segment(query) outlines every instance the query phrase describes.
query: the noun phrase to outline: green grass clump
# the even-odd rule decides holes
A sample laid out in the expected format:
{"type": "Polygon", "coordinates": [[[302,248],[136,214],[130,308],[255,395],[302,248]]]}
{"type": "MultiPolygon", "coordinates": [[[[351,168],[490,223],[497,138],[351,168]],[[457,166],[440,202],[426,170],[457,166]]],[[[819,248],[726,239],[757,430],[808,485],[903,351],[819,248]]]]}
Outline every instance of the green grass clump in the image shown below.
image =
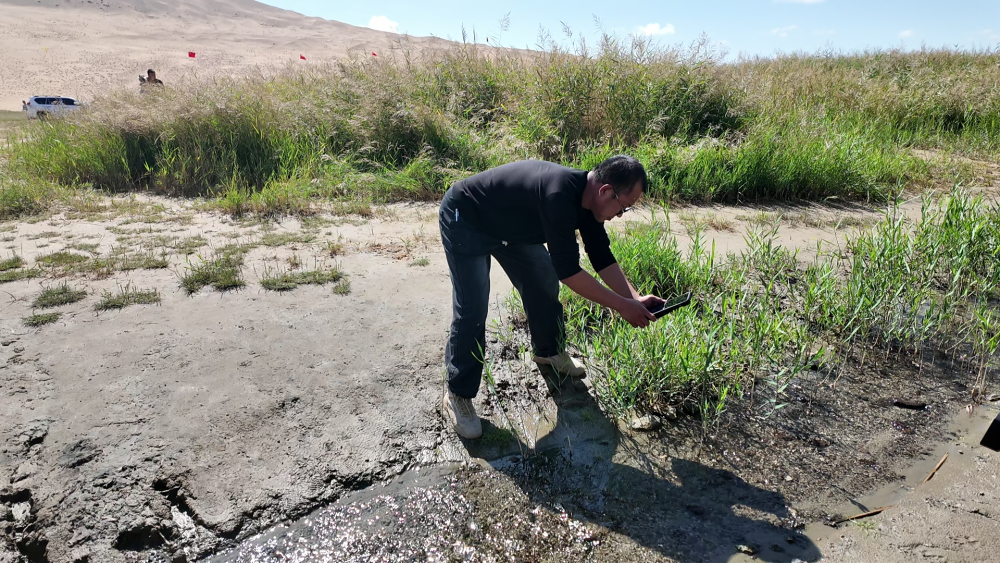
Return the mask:
{"type": "Polygon", "coordinates": [[[78,243],[80,242],[68,245],[68,248],[96,254],[99,247],[99,243],[78,243]]]}
{"type": "Polygon", "coordinates": [[[58,267],[69,267],[89,260],[88,256],[65,251],[59,251],[53,253],[37,256],[36,262],[47,266],[58,267]]]}
{"type": "Polygon", "coordinates": [[[333,289],[333,293],[337,295],[348,295],[351,290],[350,281],[345,278],[339,281],[334,285],[333,289]]]}
{"type": "Polygon", "coordinates": [[[633,226],[612,235],[613,252],[637,291],[671,297],[690,290],[694,293],[693,304],[651,324],[644,330],[634,329],[616,315],[565,290],[568,332],[572,344],[599,360],[595,384],[605,408],[621,417],[632,411],[655,411],[662,405],[698,407],[707,418],[724,412],[728,399],[754,389],[760,416],[771,416],[787,402],[786,390],[804,370],[835,369],[857,349],[920,358],[922,353],[963,354],[977,370],[976,393],[983,394],[986,374],[995,367],[1000,334],[1000,204],[957,190],[939,199],[925,198],[922,216],[912,221],[891,210],[872,229],[851,234],[843,251],[821,252],[810,263],[801,263],[795,253],[777,244],[777,223],[758,225],[747,231],[747,251],[718,258],[697,229],[687,250],[681,251],[666,219],[633,226]]]}
{"type": "Polygon", "coordinates": [[[486,448],[504,448],[517,441],[517,435],[511,429],[494,426],[490,426],[484,433],[479,444],[486,448]]]}
{"type": "Polygon", "coordinates": [[[195,293],[208,285],[220,291],[237,289],[245,286],[245,282],[242,277],[242,269],[245,253],[237,249],[230,248],[217,250],[211,259],[203,259],[197,264],[188,264],[186,273],[181,277],[181,286],[189,295],[195,293]]]}
{"type": "Polygon", "coordinates": [[[63,313],[57,312],[52,313],[34,314],[28,317],[21,319],[25,326],[32,327],[38,327],[58,321],[61,317],[63,313]]]}
{"type": "Polygon", "coordinates": [[[0,284],[12,282],[26,279],[39,277],[43,275],[43,272],[37,268],[24,269],[23,268],[1,271],[0,272],[0,284]]]}
{"type": "Polygon", "coordinates": [[[70,190],[68,188],[40,180],[30,175],[10,175],[0,169],[0,220],[17,219],[40,214],[48,209],[54,203],[64,197],[70,190]]]}
{"type": "Polygon", "coordinates": [[[121,271],[129,271],[139,269],[163,269],[168,267],[170,263],[167,255],[163,252],[157,253],[152,250],[136,252],[126,252],[124,250],[111,256],[114,269],[121,271]]]}
{"type": "Polygon", "coordinates": [[[0,272],[4,272],[18,268],[20,268],[24,263],[23,259],[20,256],[14,255],[12,257],[4,260],[0,261],[0,272]]]}
{"type": "Polygon", "coordinates": [[[260,244],[264,246],[273,247],[283,246],[295,243],[309,243],[316,240],[316,235],[311,233],[303,233],[266,233],[260,240],[260,244]]]}
{"type": "Polygon", "coordinates": [[[127,285],[120,288],[117,293],[107,291],[102,293],[102,298],[95,306],[95,310],[102,311],[116,309],[121,309],[134,304],[160,304],[161,297],[158,291],[154,289],[148,290],[140,290],[127,285]]]}
{"type": "Polygon", "coordinates": [[[308,284],[321,285],[340,281],[344,278],[344,274],[335,268],[328,270],[316,270],[296,272],[288,272],[275,274],[265,273],[260,282],[262,287],[269,290],[276,291],[286,291],[291,290],[301,285],[308,284]]]}
{"type": "Polygon", "coordinates": [[[75,290],[71,288],[65,283],[57,287],[44,289],[39,296],[36,297],[32,304],[32,307],[39,308],[49,308],[77,302],[85,298],[88,293],[84,290],[75,290]]]}
{"type": "Polygon", "coordinates": [[[207,245],[208,241],[203,237],[199,235],[188,237],[171,242],[169,247],[185,255],[189,255],[195,253],[197,249],[207,245]]]}

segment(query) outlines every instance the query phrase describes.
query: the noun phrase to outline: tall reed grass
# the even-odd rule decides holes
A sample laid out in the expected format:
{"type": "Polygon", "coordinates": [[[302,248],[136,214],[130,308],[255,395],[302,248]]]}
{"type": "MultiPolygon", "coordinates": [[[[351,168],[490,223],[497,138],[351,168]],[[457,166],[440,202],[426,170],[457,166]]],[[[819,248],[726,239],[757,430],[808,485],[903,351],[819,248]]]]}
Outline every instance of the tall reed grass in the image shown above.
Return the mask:
{"type": "Polygon", "coordinates": [[[811,263],[801,264],[795,252],[776,244],[777,226],[759,226],[746,234],[747,250],[718,259],[697,232],[686,252],[681,250],[665,215],[649,224],[638,224],[613,237],[613,249],[623,269],[640,292],[670,296],[693,290],[696,303],[640,330],[566,290],[564,296],[574,345],[588,352],[601,374],[596,381],[603,402],[618,415],[634,409],[656,411],[666,405],[694,405],[709,415],[724,411],[727,399],[744,393],[756,383],[766,384],[767,405],[773,412],[781,407],[784,389],[803,371],[826,367],[832,371],[855,352],[915,357],[919,363],[932,352],[949,355],[964,354],[977,373],[976,391],[981,397],[988,371],[996,367],[996,353],[1000,336],[1000,204],[958,189],[940,199],[925,198],[921,217],[906,218],[891,209],[872,230],[858,232],[831,253],[820,252],[811,263]]]}
{"type": "Polygon", "coordinates": [[[790,55],[725,62],[699,44],[690,49],[660,48],[640,39],[606,36],[596,50],[552,48],[539,52],[487,49],[466,42],[439,53],[347,58],[308,70],[290,69],[268,76],[220,77],[185,83],[155,94],[112,93],[66,119],[34,124],[5,151],[8,167],[18,174],[67,185],[81,184],[118,191],[144,189],[180,195],[222,195],[233,209],[294,212],[321,198],[356,198],[374,202],[438,197],[454,179],[518,158],[542,158],[587,168],[601,155],[631,151],[650,167],[652,196],[670,200],[719,201],[837,197],[885,200],[904,188],[928,182],[928,165],[911,155],[910,148],[941,149],[975,157],[994,157],[1000,149],[1000,55],[993,51],[967,52],[936,50],[790,55]]]}

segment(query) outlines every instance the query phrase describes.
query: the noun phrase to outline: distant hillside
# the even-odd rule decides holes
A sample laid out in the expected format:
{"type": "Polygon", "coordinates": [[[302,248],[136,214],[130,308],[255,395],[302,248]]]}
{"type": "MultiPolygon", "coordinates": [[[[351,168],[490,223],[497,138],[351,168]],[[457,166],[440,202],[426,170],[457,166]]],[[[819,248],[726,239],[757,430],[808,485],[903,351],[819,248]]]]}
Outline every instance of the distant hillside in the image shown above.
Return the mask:
{"type": "Polygon", "coordinates": [[[20,101],[34,94],[69,95],[88,99],[113,88],[137,88],[137,75],[152,67],[167,84],[181,75],[244,72],[292,64],[314,64],[355,50],[365,53],[389,49],[402,43],[415,50],[447,46],[449,42],[435,38],[412,38],[309,16],[248,0],[0,0],[0,62],[0,109],[20,110],[20,101]],[[193,60],[187,52],[197,53],[193,60]]]}

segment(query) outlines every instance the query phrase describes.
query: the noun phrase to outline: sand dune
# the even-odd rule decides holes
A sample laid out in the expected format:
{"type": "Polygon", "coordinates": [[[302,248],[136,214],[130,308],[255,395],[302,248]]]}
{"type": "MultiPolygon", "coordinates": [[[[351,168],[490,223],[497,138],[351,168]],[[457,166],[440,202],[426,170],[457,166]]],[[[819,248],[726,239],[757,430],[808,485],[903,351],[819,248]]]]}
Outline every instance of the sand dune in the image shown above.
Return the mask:
{"type": "Polygon", "coordinates": [[[430,37],[416,38],[371,30],[334,21],[311,17],[248,0],[0,0],[0,110],[19,110],[21,101],[32,95],[68,95],[87,100],[116,88],[138,88],[137,76],[152,67],[167,84],[187,76],[276,68],[291,64],[318,64],[346,54],[351,48],[363,52],[388,50],[403,44],[412,49],[447,46],[447,41],[430,37]],[[194,60],[188,57],[189,50],[196,53],[194,60]]]}

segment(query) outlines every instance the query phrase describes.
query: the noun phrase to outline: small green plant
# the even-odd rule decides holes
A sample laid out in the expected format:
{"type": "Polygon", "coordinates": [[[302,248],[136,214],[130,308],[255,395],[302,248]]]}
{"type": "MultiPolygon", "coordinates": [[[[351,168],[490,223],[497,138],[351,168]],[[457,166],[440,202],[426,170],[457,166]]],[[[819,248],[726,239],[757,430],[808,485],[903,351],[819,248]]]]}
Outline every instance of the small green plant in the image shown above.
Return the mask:
{"type": "Polygon", "coordinates": [[[53,231],[46,231],[27,236],[26,238],[29,240],[36,240],[42,238],[52,239],[53,238],[57,238],[61,236],[61,233],[53,231]]]}
{"type": "Polygon", "coordinates": [[[339,281],[334,285],[333,289],[333,293],[337,295],[347,295],[350,293],[351,289],[350,281],[345,278],[339,281]]]}
{"type": "Polygon", "coordinates": [[[273,247],[283,246],[295,243],[309,243],[316,240],[316,235],[309,233],[275,233],[271,232],[264,235],[260,240],[260,244],[264,246],[273,247]]]}
{"type": "Polygon", "coordinates": [[[22,267],[24,263],[23,259],[20,256],[14,255],[12,257],[4,260],[0,261],[0,272],[4,272],[22,267]]]}
{"type": "Polygon", "coordinates": [[[146,290],[140,290],[133,287],[129,284],[123,285],[119,285],[118,292],[112,292],[106,291],[102,293],[102,298],[95,306],[96,311],[102,311],[114,309],[121,309],[128,306],[136,304],[159,304],[161,301],[161,297],[158,291],[154,289],[146,290]]]}
{"type": "Polygon", "coordinates": [[[494,426],[490,426],[481,438],[481,445],[487,448],[504,448],[510,444],[514,443],[517,439],[516,435],[511,429],[494,426]]]}
{"type": "Polygon", "coordinates": [[[413,266],[424,267],[430,265],[430,261],[427,257],[422,257],[414,260],[408,263],[408,266],[413,266]]]}
{"type": "Polygon", "coordinates": [[[61,317],[63,313],[57,312],[50,313],[34,314],[28,317],[22,319],[24,324],[29,327],[38,327],[57,322],[61,317]]]}
{"type": "Polygon", "coordinates": [[[195,293],[206,286],[210,286],[220,291],[234,290],[245,286],[245,282],[242,278],[242,269],[244,254],[236,250],[231,249],[218,251],[211,259],[201,259],[199,263],[194,264],[189,261],[187,265],[187,273],[181,277],[181,286],[189,295],[195,293]]]}
{"type": "Polygon", "coordinates": [[[73,303],[81,300],[85,298],[88,293],[84,290],[76,290],[71,288],[65,283],[57,287],[44,289],[39,296],[36,297],[32,304],[32,307],[39,308],[49,308],[73,303]]]}
{"type": "Polygon", "coordinates": [[[189,255],[195,253],[197,249],[207,245],[208,241],[203,237],[198,235],[175,240],[169,247],[184,255],[189,255]]]}
{"type": "Polygon", "coordinates": [[[84,243],[79,242],[68,245],[68,248],[96,254],[98,249],[100,245],[99,243],[84,243]]]}
{"type": "Polygon", "coordinates": [[[344,245],[340,242],[327,241],[325,245],[325,250],[327,254],[331,257],[335,257],[344,253],[344,245]]]}
{"type": "Polygon", "coordinates": [[[54,253],[38,256],[36,262],[47,266],[58,267],[69,267],[89,260],[88,256],[65,251],[60,251],[54,253]]]}
{"type": "Polygon", "coordinates": [[[861,530],[866,537],[870,538],[876,536],[878,532],[878,528],[877,524],[873,521],[869,520],[854,520],[851,524],[861,530]]]}
{"type": "Polygon", "coordinates": [[[31,268],[29,269],[17,269],[2,271],[0,271],[0,284],[12,282],[26,279],[39,277],[43,275],[43,272],[37,268],[31,268]]]}
{"type": "MultiPolygon", "coordinates": [[[[336,269],[330,269],[328,270],[318,270],[295,272],[274,273],[270,272],[265,272],[260,281],[262,287],[272,291],[286,291],[291,290],[301,285],[306,284],[321,285],[329,283],[340,282],[344,277],[343,273],[336,269]]],[[[336,285],[334,291],[337,292],[336,285]]]]}

